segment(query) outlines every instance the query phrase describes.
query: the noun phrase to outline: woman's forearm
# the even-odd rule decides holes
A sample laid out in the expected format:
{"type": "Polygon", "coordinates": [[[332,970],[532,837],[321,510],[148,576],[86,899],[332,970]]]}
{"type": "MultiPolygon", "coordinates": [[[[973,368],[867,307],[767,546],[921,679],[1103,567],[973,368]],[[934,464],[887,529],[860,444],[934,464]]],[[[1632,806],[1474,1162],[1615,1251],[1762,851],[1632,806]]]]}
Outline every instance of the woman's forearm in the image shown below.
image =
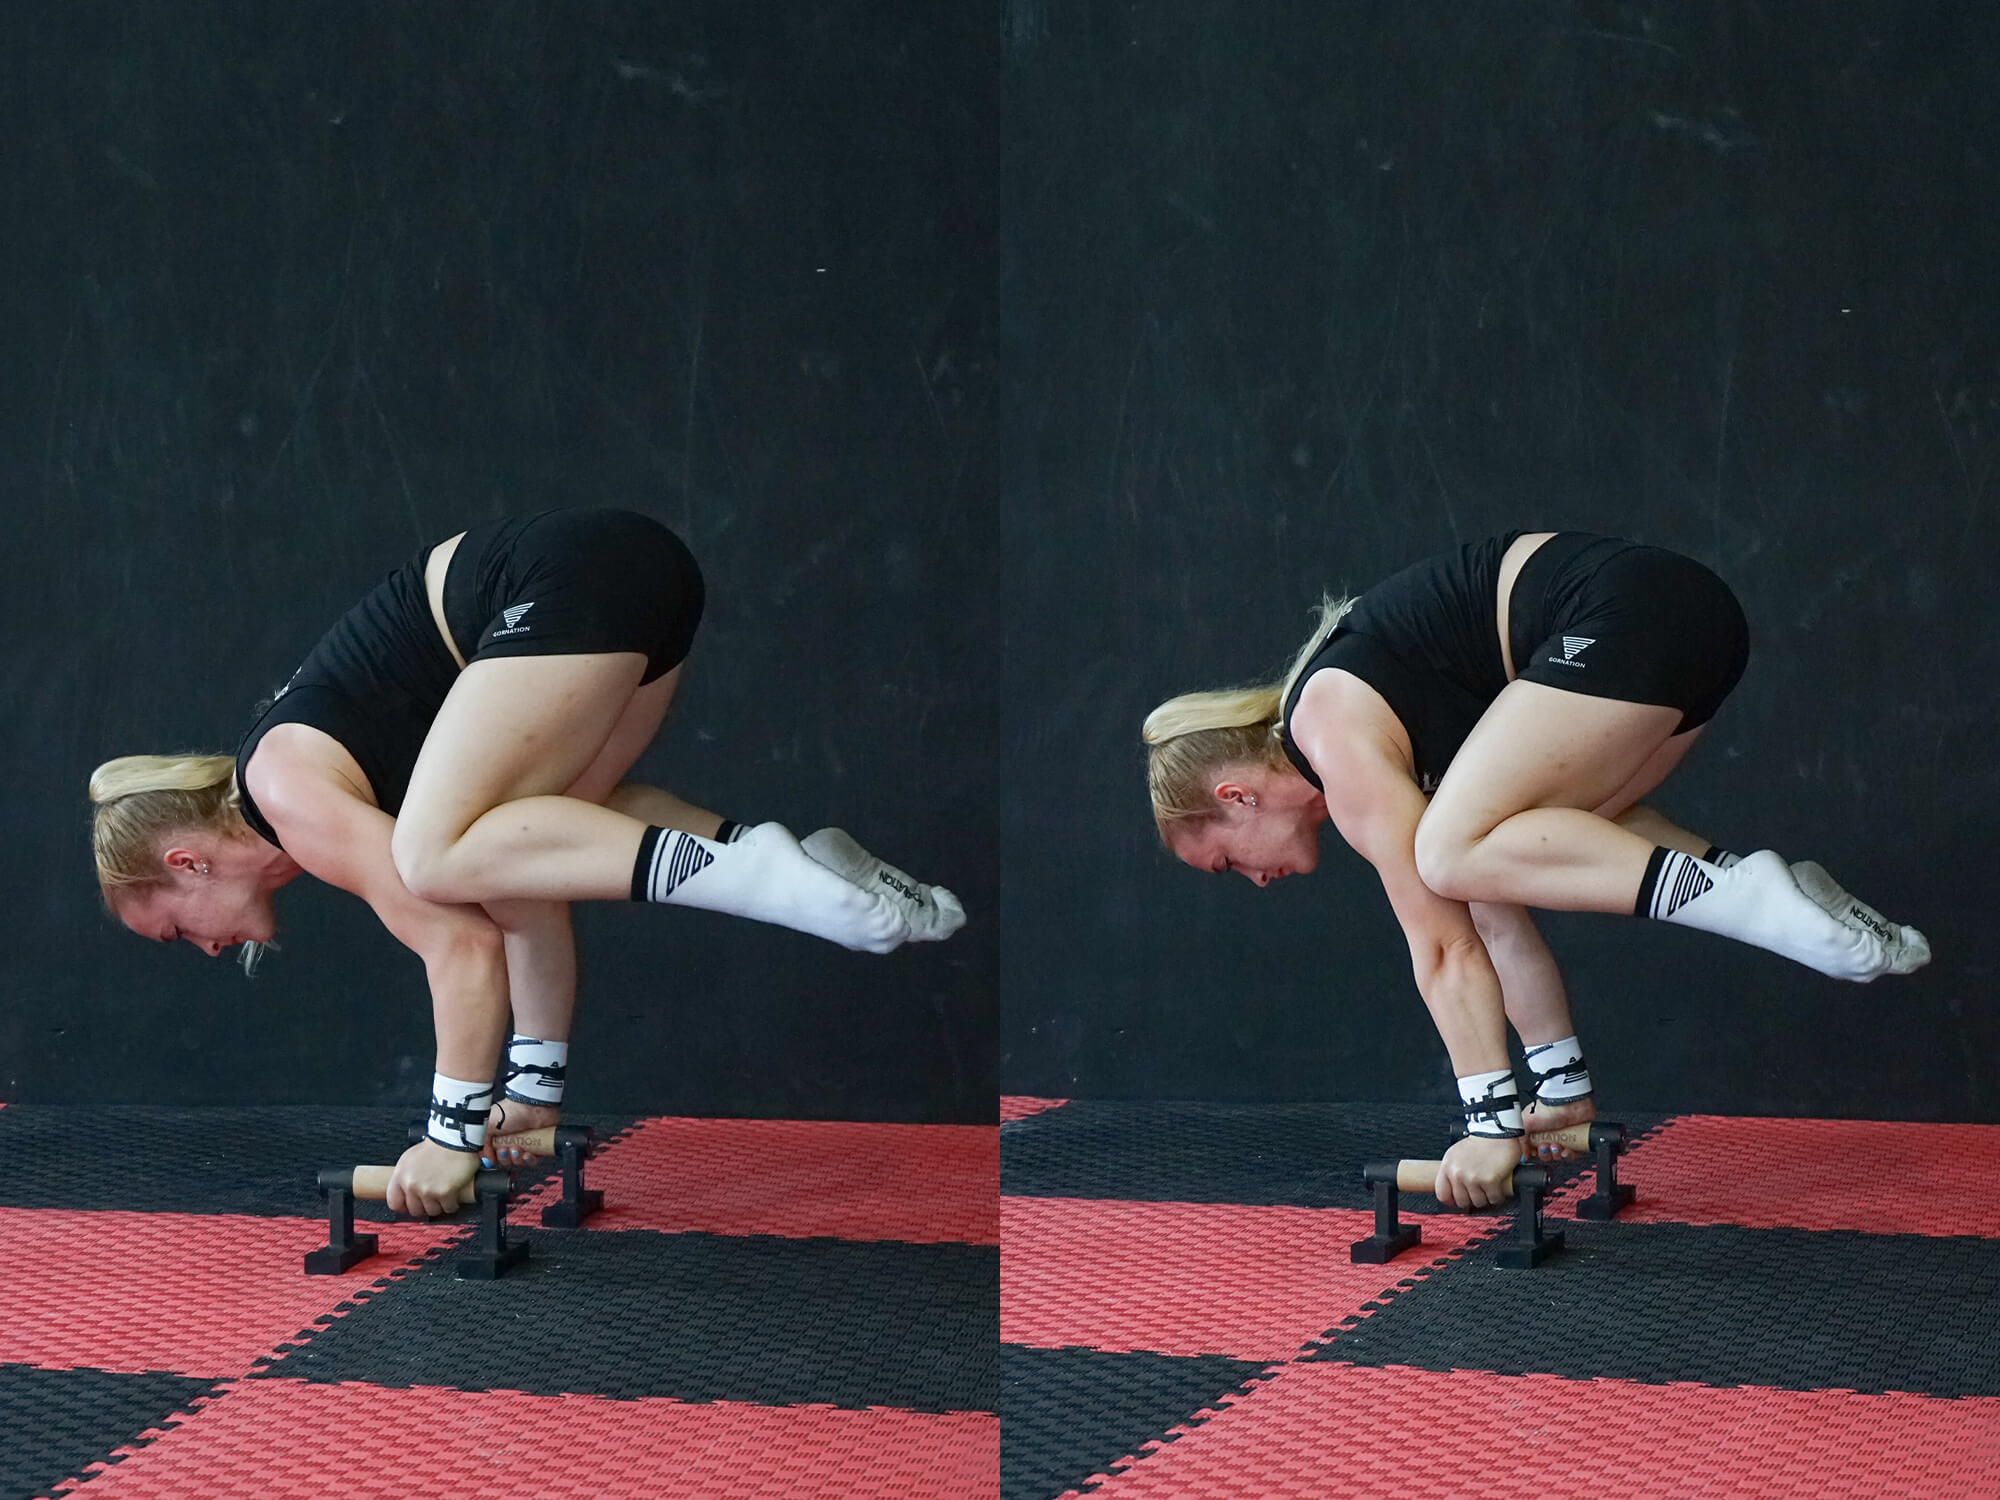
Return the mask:
{"type": "Polygon", "coordinates": [[[474,1083],[493,1079],[508,1033],[510,1011],[504,947],[496,928],[493,933],[461,938],[426,956],[426,970],[432,994],[437,1050],[436,1070],[446,1076],[474,1083]]]}
{"type": "Polygon", "coordinates": [[[1448,944],[1415,957],[1416,982],[1448,1053],[1455,1076],[1462,1077],[1510,1068],[1506,1037],[1506,1021],[1501,984],[1484,948],[1476,939],[1448,944]]]}

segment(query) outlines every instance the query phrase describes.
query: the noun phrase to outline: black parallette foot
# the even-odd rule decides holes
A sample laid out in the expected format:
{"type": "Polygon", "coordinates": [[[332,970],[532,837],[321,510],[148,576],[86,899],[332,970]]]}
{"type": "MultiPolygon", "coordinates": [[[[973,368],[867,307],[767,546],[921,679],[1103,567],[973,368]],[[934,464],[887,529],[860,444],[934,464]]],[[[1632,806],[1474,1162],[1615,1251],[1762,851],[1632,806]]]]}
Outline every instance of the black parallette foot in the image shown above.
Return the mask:
{"type": "Polygon", "coordinates": [[[473,1180],[479,1212],[479,1226],[473,1245],[455,1262],[458,1279],[495,1280],[527,1261],[530,1248],[525,1241],[508,1242],[506,1231],[505,1216],[514,1183],[509,1172],[481,1170],[473,1180]]]}
{"type": "Polygon", "coordinates": [[[339,1275],[377,1253],[378,1236],[372,1233],[357,1233],[354,1228],[351,1170],[321,1172],[318,1179],[318,1190],[328,1204],[328,1243],[304,1256],[304,1272],[308,1275],[339,1275]]]}
{"type": "Polygon", "coordinates": [[[1350,1245],[1350,1262],[1360,1264],[1384,1264],[1421,1242],[1421,1228],[1415,1224],[1402,1226],[1396,1234],[1389,1236],[1371,1235],[1350,1245]]]}
{"type": "Polygon", "coordinates": [[[1535,1267],[1564,1248],[1565,1233],[1555,1230],[1529,1243],[1510,1242],[1496,1253],[1495,1264],[1500,1267],[1512,1269],[1526,1269],[1535,1267]]]}
{"type": "Polygon", "coordinates": [[[1566,1239],[1563,1232],[1545,1233],[1542,1215],[1543,1203],[1548,1184],[1546,1169],[1530,1164],[1524,1164],[1514,1170],[1513,1185],[1518,1204],[1514,1226],[1509,1238],[1496,1254],[1495,1264],[1503,1268],[1518,1269],[1532,1268],[1562,1250],[1566,1239]]]}
{"type": "Polygon", "coordinates": [[[545,1227],[575,1229],[603,1208],[603,1192],[584,1186],[583,1163],[591,1152],[594,1136],[589,1126],[557,1126],[555,1144],[562,1171],[563,1192],[560,1201],[543,1209],[540,1220],[545,1227]]]}
{"type": "Polygon", "coordinates": [[[1596,1189],[1590,1196],[1579,1201],[1576,1207],[1577,1217],[1584,1220],[1605,1221],[1612,1219],[1625,1207],[1636,1200],[1635,1190],[1631,1185],[1618,1183],[1616,1173],[1616,1160],[1625,1150],[1625,1133],[1623,1125],[1607,1124],[1591,1126],[1590,1141],[1594,1156],[1596,1189]]]}
{"type": "Polygon", "coordinates": [[[308,1275],[335,1275],[344,1273],[360,1262],[378,1254],[378,1236],[372,1233],[354,1234],[347,1246],[328,1245],[313,1250],[304,1257],[304,1272],[308,1275]]]}
{"type": "Polygon", "coordinates": [[[1396,1181],[1397,1162],[1374,1162],[1363,1166],[1363,1181],[1373,1194],[1375,1214],[1374,1232],[1368,1237],[1351,1244],[1350,1261],[1357,1264],[1383,1264],[1421,1242],[1421,1228],[1416,1225],[1402,1225],[1399,1220],[1399,1201],[1396,1181]]]}
{"type": "Polygon", "coordinates": [[[526,1241],[512,1241],[496,1253],[477,1248],[460,1257],[455,1264],[455,1273],[458,1279],[488,1281],[498,1279],[529,1260],[529,1247],[526,1241]]]}

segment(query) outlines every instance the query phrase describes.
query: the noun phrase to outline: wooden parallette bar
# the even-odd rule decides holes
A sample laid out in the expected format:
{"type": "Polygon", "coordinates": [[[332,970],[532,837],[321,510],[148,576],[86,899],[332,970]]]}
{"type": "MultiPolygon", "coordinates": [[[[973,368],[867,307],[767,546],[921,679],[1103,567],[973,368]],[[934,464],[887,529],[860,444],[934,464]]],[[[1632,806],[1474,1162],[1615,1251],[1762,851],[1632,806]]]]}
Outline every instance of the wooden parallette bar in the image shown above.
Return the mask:
{"type": "MultiPolygon", "coordinates": [[[[1622,1147],[1623,1126],[1601,1126],[1590,1123],[1584,1123],[1531,1137],[1534,1143],[1551,1142],[1580,1153],[1588,1153],[1595,1149],[1599,1137],[1615,1132],[1615,1138],[1622,1147]]],[[[1405,1158],[1395,1164],[1395,1182],[1400,1191],[1431,1193],[1434,1189],[1437,1176],[1442,1168],[1442,1161],[1405,1158]]],[[[1379,1164],[1371,1164],[1365,1171],[1374,1171],[1379,1164]]]]}
{"type": "MultiPolygon", "coordinates": [[[[1368,1163],[1361,1174],[1374,1199],[1375,1233],[1351,1246],[1351,1259],[1358,1264],[1383,1264],[1422,1241],[1420,1226],[1399,1222],[1398,1194],[1403,1191],[1433,1193],[1442,1164],[1436,1160],[1407,1159],[1368,1163]]],[[[1548,1187],[1548,1172],[1539,1164],[1523,1162],[1510,1175],[1509,1188],[1519,1199],[1513,1236],[1497,1253],[1497,1264],[1507,1267],[1532,1267],[1560,1250],[1564,1242],[1563,1232],[1543,1233],[1542,1202],[1548,1187]]],[[[1598,1191],[1577,1206],[1581,1218],[1609,1218],[1633,1198],[1633,1190],[1615,1180],[1615,1158],[1624,1150],[1625,1134],[1622,1124],[1591,1123],[1531,1137],[1532,1142],[1554,1141],[1569,1149],[1595,1153],[1598,1191]]]]}

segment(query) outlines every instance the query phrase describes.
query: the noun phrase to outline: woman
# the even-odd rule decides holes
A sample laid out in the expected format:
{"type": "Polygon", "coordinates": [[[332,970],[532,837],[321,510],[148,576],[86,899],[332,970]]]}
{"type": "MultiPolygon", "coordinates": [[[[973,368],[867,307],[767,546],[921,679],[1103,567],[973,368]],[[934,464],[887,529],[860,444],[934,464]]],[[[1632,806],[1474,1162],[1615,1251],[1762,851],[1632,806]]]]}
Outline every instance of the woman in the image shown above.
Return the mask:
{"type": "Polygon", "coordinates": [[[659,789],[621,780],[666,717],[703,607],[703,581],[692,556],[666,527],[632,512],[559,510],[477,526],[420,553],[341,618],[259,716],[234,756],[125,757],[100,766],[91,781],[98,873],[109,906],[130,930],[161,941],[188,940],[212,955],[242,943],[248,967],[274,932],[271,893],[303,872],[362,897],[397,939],[424,958],[439,1048],[426,1139],[401,1156],[387,1194],[397,1212],[439,1214],[477,1170],[487,1131],[535,1129],[559,1118],[577,970],[567,902],[626,898],[700,907],[787,926],[857,949],[886,953],[908,939],[943,940],[964,921],[957,898],[876,860],[836,828],[799,842],[779,824],[737,825],[659,789]],[[495,1100],[494,1077],[505,1045],[504,1098],[495,1100]]]}
{"type": "Polygon", "coordinates": [[[1446,1154],[1435,1192],[1446,1205],[1477,1208],[1505,1199],[1523,1138],[1592,1118],[1591,1084],[1555,962],[1524,908],[1634,913],[1735,937],[1848,980],[1911,972],[1929,960],[1927,940],[1850,898],[1815,864],[1790,865],[1769,850],[1741,859],[1676,826],[1641,802],[1684,758],[1745,669],[1748,627],[1728,587],[1701,565],[1667,551],[1583,533],[1514,532],[1417,563],[1355,600],[1324,603],[1319,626],[1281,683],[1241,691],[1186,694],[1160,705],[1144,722],[1155,820],[1168,850],[1198,870],[1239,872],[1259,884],[1316,868],[1318,831],[1326,820],[1376,869],[1408,941],[1418,987],[1452,1059],[1469,1133],[1446,1154]],[[1519,1033],[1533,1077],[1535,1099],[1524,1114],[1507,1053],[1506,1023],[1519,1033]]]}

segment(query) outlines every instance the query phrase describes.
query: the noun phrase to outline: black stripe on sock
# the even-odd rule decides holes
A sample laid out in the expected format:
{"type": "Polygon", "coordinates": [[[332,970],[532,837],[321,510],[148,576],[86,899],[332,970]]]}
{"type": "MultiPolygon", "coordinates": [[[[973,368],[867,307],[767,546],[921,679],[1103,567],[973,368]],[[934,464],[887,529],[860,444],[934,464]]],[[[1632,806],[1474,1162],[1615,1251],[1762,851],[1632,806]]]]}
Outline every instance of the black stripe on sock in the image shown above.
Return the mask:
{"type": "Polygon", "coordinates": [[[667,830],[660,827],[648,826],[642,839],[633,873],[630,900],[637,902],[650,900],[650,880],[651,868],[656,846],[667,830]]]}
{"type": "Polygon", "coordinates": [[[1641,882],[1633,913],[1635,917],[1646,917],[1652,914],[1654,892],[1663,867],[1672,851],[1663,846],[1656,846],[1650,858],[1641,882]]]}
{"type": "Polygon", "coordinates": [[[732,843],[746,830],[746,826],[735,820],[723,818],[714,839],[715,842],[725,845],[732,843]]]}

